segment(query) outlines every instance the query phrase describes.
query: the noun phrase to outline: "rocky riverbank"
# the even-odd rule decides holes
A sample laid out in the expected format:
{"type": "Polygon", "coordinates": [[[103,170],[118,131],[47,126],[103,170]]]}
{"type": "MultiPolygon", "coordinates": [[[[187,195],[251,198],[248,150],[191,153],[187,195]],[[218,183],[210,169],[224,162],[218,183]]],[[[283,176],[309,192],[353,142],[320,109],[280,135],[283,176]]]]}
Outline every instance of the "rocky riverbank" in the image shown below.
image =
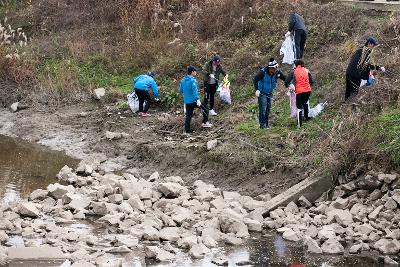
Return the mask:
{"type": "Polygon", "coordinates": [[[323,194],[320,199],[313,204],[303,197],[300,198],[298,203],[291,202],[285,207],[279,208],[271,212],[263,222],[266,227],[277,230],[286,240],[298,242],[303,240],[310,253],[323,254],[341,254],[345,253],[356,254],[367,251],[380,253],[385,255],[384,262],[389,265],[398,266],[398,254],[400,250],[400,215],[399,211],[400,199],[400,180],[398,174],[389,174],[370,172],[370,173],[353,181],[339,185],[331,193],[332,197],[328,200],[328,193],[323,194]]]}
{"type": "MultiPolygon", "coordinates": [[[[31,193],[29,198],[17,203],[5,204],[1,205],[0,237],[3,262],[7,260],[7,247],[12,245],[9,239],[15,236],[22,237],[25,246],[59,247],[74,266],[120,266],[122,262],[118,257],[127,253],[140,251],[145,259],[163,262],[170,262],[182,251],[194,259],[201,258],[212,253],[211,249],[221,246],[242,244],[251,232],[261,232],[263,228],[262,219],[251,213],[256,209],[263,206],[266,202],[232,192],[222,191],[212,185],[198,180],[191,186],[185,186],[182,178],[177,176],[161,177],[157,171],[149,177],[143,177],[138,169],[130,169],[120,175],[112,174],[101,174],[97,171],[99,162],[82,162],[75,171],[66,166],[58,174],[59,183],[51,184],[45,189],[38,189],[31,193]],[[89,219],[102,224],[108,233],[99,237],[92,235],[84,235],[63,226],[89,219]]],[[[228,260],[219,257],[213,260],[216,265],[227,266],[228,260]]],[[[251,265],[251,262],[241,264],[251,265]]]]}

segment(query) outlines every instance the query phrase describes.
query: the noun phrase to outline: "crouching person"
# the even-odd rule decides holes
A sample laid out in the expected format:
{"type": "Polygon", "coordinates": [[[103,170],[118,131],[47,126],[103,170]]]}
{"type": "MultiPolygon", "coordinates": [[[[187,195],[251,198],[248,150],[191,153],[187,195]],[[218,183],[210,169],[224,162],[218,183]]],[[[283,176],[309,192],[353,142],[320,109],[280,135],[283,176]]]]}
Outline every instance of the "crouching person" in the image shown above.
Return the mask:
{"type": "Polygon", "coordinates": [[[189,66],[187,70],[187,75],[181,80],[180,85],[180,91],[183,95],[186,110],[185,125],[185,133],[192,134],[192,130],[190,129],[190,125],[194,110],[197,106],[202,112],[203,116],[203,120],[202,127],[205,128],[209,128],[213,126],[208,120],[209,112],[207,107],[201,103],[199,96],[198,83],[195,77],[198,70],[193,66],[189,66]]]}
{"type": "Polygon", "coordinates": [[[149,89],[151,89],[153,93],[155,102],[160,102],[157,83],[154,79],[155,74],[154,71],[149,71],[147,74],[141,75],[135,78],[133,84],[134,90],[138,98],[139,102],[139,108],[138,115],[143,117],[147,117],[152,116],[148,112],[150,105],[153,101],[149,93],[149,89]]]}

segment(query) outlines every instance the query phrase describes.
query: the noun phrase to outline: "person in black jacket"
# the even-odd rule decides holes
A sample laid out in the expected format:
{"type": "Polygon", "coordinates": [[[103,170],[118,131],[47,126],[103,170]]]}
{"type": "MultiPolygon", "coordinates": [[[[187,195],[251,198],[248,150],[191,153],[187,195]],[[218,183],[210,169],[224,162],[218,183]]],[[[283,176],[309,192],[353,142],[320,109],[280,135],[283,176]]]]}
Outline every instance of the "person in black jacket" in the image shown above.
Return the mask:
{"type": "Polygon", "coordinates": [[[346,82],[345,101],[352,95],[358,94],[358,90],[360,86],[362,79],[368,80],[369,74],[371,70],[379,70],[385,73],[385,69],[383,66],[375,65],[370,63],[371,59],[371,54],[374,48],[377,44],[376,39],[372,37],[368,37],[366,42],[364,46],[358,49],[353,55],[350,60],[346,73],[346,82]]]}
{"type": "Polygon", "coordinates": [[[209,116],[216,116],[217,114],[215,111],[214,102],[214,98],[218,87],[218,83],[222,78],[219,76],[225,76],[226,74],[221,65],[221,58],[218,54],[214,54],[211,61],[207,62],[204,67],[204,83],[203,81],[204,87],[204,104],[207,105],[210,103],[209,109],[209,116]]]}
{"type": "Polygon", "coordinates": [[[296,12],[294,12],[290,14],[288,21],[288,32],[292,33],[294,35],[295,49],[295,59],[302,59],[304,54],[304,50],[307,37],[307,31],[304,18],[299,14],[296,12]]]}

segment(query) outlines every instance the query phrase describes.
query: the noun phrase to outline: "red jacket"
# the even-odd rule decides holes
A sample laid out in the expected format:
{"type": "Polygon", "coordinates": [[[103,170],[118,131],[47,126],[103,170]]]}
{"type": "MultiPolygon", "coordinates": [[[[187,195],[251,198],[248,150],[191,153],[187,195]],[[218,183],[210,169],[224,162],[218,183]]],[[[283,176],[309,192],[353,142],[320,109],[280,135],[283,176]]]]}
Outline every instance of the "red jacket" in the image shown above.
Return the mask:
{"type": "Polygon", "coordinates": [[[296,68],[294,71],[295,87],[296,96],[298,94],[309,92],[311,92],[311,84],[309,74],[309,70],[299,65],[296,68]]]}

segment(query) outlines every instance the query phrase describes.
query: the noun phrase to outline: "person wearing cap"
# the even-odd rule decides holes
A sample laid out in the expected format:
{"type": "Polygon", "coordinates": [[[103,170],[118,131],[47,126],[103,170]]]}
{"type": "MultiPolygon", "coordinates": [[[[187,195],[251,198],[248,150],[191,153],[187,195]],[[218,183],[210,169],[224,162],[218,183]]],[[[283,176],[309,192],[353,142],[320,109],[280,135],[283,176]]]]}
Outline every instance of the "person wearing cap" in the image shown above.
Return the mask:
{"type": "Polygon", "coordinates": [[[193,132],[190,128],[190,125],[194,110],[197,106],[202,112],[203,116],[203,120],[202,127],[205,128],[209,128],[213,126],[208,120],[209,111],[206,106],[201,103],[199,95],[198,84],[196,77],[198,69],[192,65],[187,68],[187,75],[181,80],[180,85],[180,91],[183,95],[186,110],[185,125],[185,133],[189,134],[193,132]]]}
{"type": "Polygon", "coordinates": [[[216,92],[218,87],[218,83],[221,79],[220,80],[221,73],[224,77],[226,74],[221,65],[221,58],[218,54],[214,54],[211,60],[205,64],[204,69],[204,104],[208,106],[209,104],[210,112],[210,116],[216,116],[214,100],[216,92]]]}
{"type": "Polygon", "coordinates": [[[300,14],[296,12],[292,12],[289,16],[288,23],[288,33],[286,34],[291,34],[294,36],[295,50],[295,59],[302,59],[304,54],[304,50],[307,37],[307,30],[304,19],[300,14]]]}
{"type": "Polygon", "coordinates": [[[160,102],[158,88],[156,81],[154,80],[155,72],[150,70],[147,74],[141,75],[134,79],[133,84],[134,90],[138,98],[139,102],[139,108],[138,115],[143,117],[147,117],[152,116],[148,112],[150,105],[153,101],[149,93],[149,89],[151,89],[153,93],[155,102],[160,102]]]}
{"type": "Polygon", "coordinates": [[[302,110],[304,110],[304,118],[306,121],[310,120],[308,103],[311,94],[312,88],[311,88],[314,83],[312,76],[309,70],[304,67],[304,60],[295,60],[295,69],[290,72],[285,82],[285,86],[290,88],[292,91],[294,90],[296,94],[296,106],[299,111],[298,116],[298,126],[301,127],[303,122],[303,114],[302,110]]]}
{"type": "Polygon", "coordinates": [[[385,68],[382,66],[371,64],[371,55],[374,48],[377,44],[376,39],[372,37],[368,37],[364,46],[360,48],[355,52],[351,58],[348,66],[346,72],[346,83],[345,100],[347,100],[351,95],[357,95],[362,80],[368,80],[369,76],[371,70],[379,70],[385,73],[385,68]]]}
{"type": "Polygon", "coordinates": [[[269,114],[272,106],[272,102],[274,91],[275,91],[278,79],[285,81],[286,77],[278,68],[279,66],[275,59],[271,58],[267,66],[260,69],[260,70],[254,78],[253,82],[256,96],[258,98],[259,110],[259,123],[261,129],[269,129],[269,114]]]}

